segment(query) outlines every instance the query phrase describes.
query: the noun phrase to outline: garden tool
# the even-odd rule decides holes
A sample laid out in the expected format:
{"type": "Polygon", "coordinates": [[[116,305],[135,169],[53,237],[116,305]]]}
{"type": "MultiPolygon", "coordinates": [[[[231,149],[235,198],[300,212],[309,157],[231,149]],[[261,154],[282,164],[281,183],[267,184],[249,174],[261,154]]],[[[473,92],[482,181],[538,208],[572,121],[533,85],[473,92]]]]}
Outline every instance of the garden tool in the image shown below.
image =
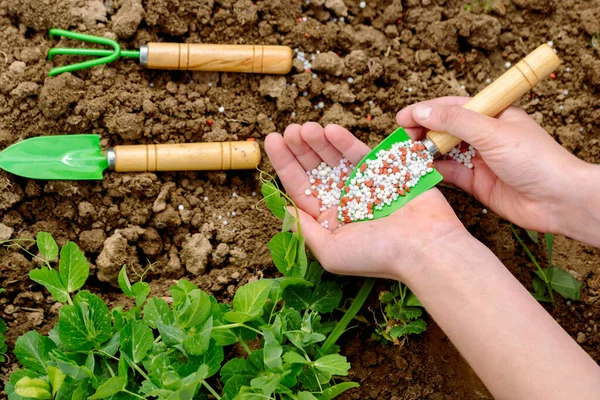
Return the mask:
{"type": "MultiPolygon", "coordinates": [[[[549,45],[543,44],[493,82],[462,107],[491,117],[495,117],[544,79],[560,66],[561,61],[549,45]]],[[[407,193],[380,210],[373,210],[373,219],[381,218],[391,214],[416,197],[432,188],[442,181],[442,176],[436,169],[422,177],[416,185],[407,193]]],[[[461,139],[447,133],[429,131],[422,143],[433,157],[437,158],[446,154],[461,142],[461,139]]],[[[342,197],[347,191],[348,186],[366,160],[376,160],[379,150],[388,150],[396,143],[404,142],[410,139],[403,128],[398,128],[360,161],[349,176],[342,197]]]]}
{"type": "Polygon", "coordinates": [[[41,136],[19,142],[0,152],[0,168],[14,174],[28,178],[48,180],[99,180],[103,178],[103,171],[108,168],[121,172],[189,171],[255,169],[260,161],[261,153],[258,143],[250,140],[244,141],[201,143],[132,145],[121,145],[109,148],[105,153],[101,147],[99,136],[91,134],[75,135],[41,136]]]}
{"type": "Polygon", "coordinates": [[[59,36],[108,46],[113,49],[65,48],[53,48],[49,50],[48,59],[52,61],[55,55],[91,56],[98,58],[78,63],[54,68],[49,72],[49,76],[54,76],[66,72],[70,72],[110,63],[122,57],[138,59],[142,66],[154,69],[247,73],[268,74],[287,74],[292,68],[292,49],[287,46],[261,45],[196,44],[180,43],[151,43],[141,46],[140,51],[122,50],[118,42],[109,38],[101,37],[58,29],[50,29],[50,39],[59,36]]]}

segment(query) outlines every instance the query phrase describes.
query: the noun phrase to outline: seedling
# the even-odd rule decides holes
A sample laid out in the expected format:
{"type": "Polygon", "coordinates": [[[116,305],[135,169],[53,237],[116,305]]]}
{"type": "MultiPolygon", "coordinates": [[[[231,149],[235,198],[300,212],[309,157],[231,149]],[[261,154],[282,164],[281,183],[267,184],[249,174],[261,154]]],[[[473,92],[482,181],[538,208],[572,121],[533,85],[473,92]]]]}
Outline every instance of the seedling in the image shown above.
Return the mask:
{"type": "Polygon", "coordinates": [[[422,318],[424,309],[423,306],[414,294],[409,290],[407,286],[401,283],[393,284],[390,291],[384,291],[380,293],[379,297],[381,313],[383,317],[383,323],[377,323],[376,333],[374,333],[373,338],[380,341],[390,341],[399,344],[405,340],[410,334],[419,334],[425,331],[427,327],[426,323],[422,318]]]}
{"type": "Polygon", "coordinates": [[[347,376],[350,365],[340,353],[336,342],[361,307],[371,290],[374,280],[368,279],[339,322],[332,316],[343,298],[339,284],[323,279],[323,269],[317,261],[308,262],[298,219],[285,208],[289,201],[272,180],[262,179],[266,205],[283,220],[283,230],[269,242],[269,248],[282,277],[255,281],[239,288],[230,304],[221,303],[185,279],[170,288],[172,303],[157,297],[148,298],[151,291],[150,285],[140,280],[132,284],[124,266],[119,274],[118,282],[122,291],[135,302],[129,310],[121,306],[110,309],[100,297],[82,289],[89,275],[89,264],[75,243],[69,242],[60,249],[50,234],[41,231],[36,238],[39,255],[29,254],[42,260],[44,265],[31,271],[30,278],[45,287],[56,300],[62,303],[58,321],[46,337],[33,330],[18,338],[13,351],[23,368],[12,373],[6,391],[10,400],[25,399],[107,398],[122,399],[193,399],[209,395],[217,399],[330,399],[359,384],[345,381],[338,382],[336,376],[347,376]],[[246,357],[231,359],[223,365],[226,349],[237,343],[247,352],[246,357]],[[288,232],[296,224],[296,233],[288,232]]]}
{"type": "MultiPolygon", "coordinates": [[[[580,300],[580,293],[581,283],[567,272],[560,268],[554,266],[552,257],[553,245],[553,235],[548,233],[544,234],[544,240],[548,258],[548,268],[542,268],[527,246],[519,236],[511,223],[510,229],[524,250],[527,255],[536,267],[535,276],[532,281],[533,289],[532,295],[539,301],[555,303],[554,291],[567,299],[576,300],[580,300]]],[[[539,239],[538,233],[533,231],[527,231],[529,237],[537,244],[539,239]]]]}

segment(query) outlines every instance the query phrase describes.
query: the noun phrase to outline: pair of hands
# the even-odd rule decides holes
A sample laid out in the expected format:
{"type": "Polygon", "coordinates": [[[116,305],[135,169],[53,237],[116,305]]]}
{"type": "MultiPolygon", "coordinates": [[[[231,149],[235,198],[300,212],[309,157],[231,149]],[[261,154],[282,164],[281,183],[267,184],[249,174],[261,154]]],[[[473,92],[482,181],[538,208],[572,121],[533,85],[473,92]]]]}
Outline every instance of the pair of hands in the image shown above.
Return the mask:
{"type": "MultiPolygon", "coordinates": [[[[452,241],[468,234],[439,190],[431,189],[390,216],[379,220],[349,224],[341,227],[337,223],[337,208],[333,207],[323,213],[319,211],[319,199],[303,194],[310,185],[305,171],[314,168],[323,161],[335,167],[343,156],[356,165],[371,149],[342,127],[330,124],[324,128],[314,122],[301,125],[290,125],[282,136],[276,133],[269,135],[265,143],[266,152],[287,192],[299,208],[302,228],[308,247],[327,270],[334,273],[387,278],[406,281],[411,274],[426,266],[437,242],[443,239],[452,241]],[[325,220],[329,220],[329,229],[323,228],[319,223],[325,220]]],[[[399,112],[396,120],[414,140],[421,140],[428,130],[447,132],[464,140],[476,148],[477,154],[473,161],[474,169],[469,169],[451,160],[435,161],[435,167],[444,177],[444,181],[455,185],[473,195],[486,206],[501,216],[525,228],[547,233],[563,233],[560,228],[564,225],[566,200],[573,195],[577,178],[585,168],[585,164],[565,150],[522,110],[512,107],[505,110],[496,120],[462,108],[469,98],[448,97],[413,105],[399,112]]]]}

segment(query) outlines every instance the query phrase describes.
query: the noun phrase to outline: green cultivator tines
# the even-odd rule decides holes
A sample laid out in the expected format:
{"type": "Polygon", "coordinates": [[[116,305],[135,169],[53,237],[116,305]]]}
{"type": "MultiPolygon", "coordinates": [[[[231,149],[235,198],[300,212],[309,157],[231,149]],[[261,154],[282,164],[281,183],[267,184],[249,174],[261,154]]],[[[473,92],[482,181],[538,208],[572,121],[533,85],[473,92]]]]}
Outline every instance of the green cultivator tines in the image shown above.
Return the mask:
{"type": "Polygon", "coordinates": [[[141,46],[140,50],[122,50],[118,42],[113,39],[85,34],[59,29],[50,29],[50,38],[61,37],[107,46],[112,49],[70,48],[54,48],[49,50],[48,57],[52,61],[56,55],[66,55],[90,57],[96,57],[94,59],[78,63],[54,68],[48,74],[52,76],[67,72],[71,72],[113,62],[122,57],[137,59],[145,67],[156,69],[251,73],[268,74],[286,74],[291,70],[292,62],[292,49],[287,46],[208,44],[169,43],[151,43],[141,46]]]}

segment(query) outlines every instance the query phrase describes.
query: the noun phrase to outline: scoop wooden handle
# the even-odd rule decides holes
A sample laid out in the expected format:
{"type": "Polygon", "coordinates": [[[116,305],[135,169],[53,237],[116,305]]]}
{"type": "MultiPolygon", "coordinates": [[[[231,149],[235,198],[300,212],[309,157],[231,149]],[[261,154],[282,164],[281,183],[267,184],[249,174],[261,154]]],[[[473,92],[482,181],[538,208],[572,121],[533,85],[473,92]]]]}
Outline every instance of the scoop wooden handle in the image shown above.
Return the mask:
{"type": "Polygon", "coordinates": [[[252,73],[265,74],[287,74],[292,68],[292,49],[287,46],[246,45],[198,44],[176,43],[149,43],[146,50],[142,51],[141,61],[143,65],[155,69],[204,71],[252,73]]]}
{"type": "MultiPolygon", "coordinates": [[[[549,45],[543,44],[506,72],[469,101],[462,107],[491,117],[496,116],[548,76],[561,65],[561,61],[549,45]]],[[[435,145],[443,156],[462,141],[458,138],[448,133],[430,131],[426,135],[435,145]]]]}
{"type": "Polygon", "coordinates": [[[132,145],[115,146],[114,151],[115,158],[114,169],[119,172],[175,171],[225,170],[252,169],[256,168],[261,159],[261,153],[258,143],[253,141],[239,141],[235,142],[193,143],[180,144],[132,145]]]}

